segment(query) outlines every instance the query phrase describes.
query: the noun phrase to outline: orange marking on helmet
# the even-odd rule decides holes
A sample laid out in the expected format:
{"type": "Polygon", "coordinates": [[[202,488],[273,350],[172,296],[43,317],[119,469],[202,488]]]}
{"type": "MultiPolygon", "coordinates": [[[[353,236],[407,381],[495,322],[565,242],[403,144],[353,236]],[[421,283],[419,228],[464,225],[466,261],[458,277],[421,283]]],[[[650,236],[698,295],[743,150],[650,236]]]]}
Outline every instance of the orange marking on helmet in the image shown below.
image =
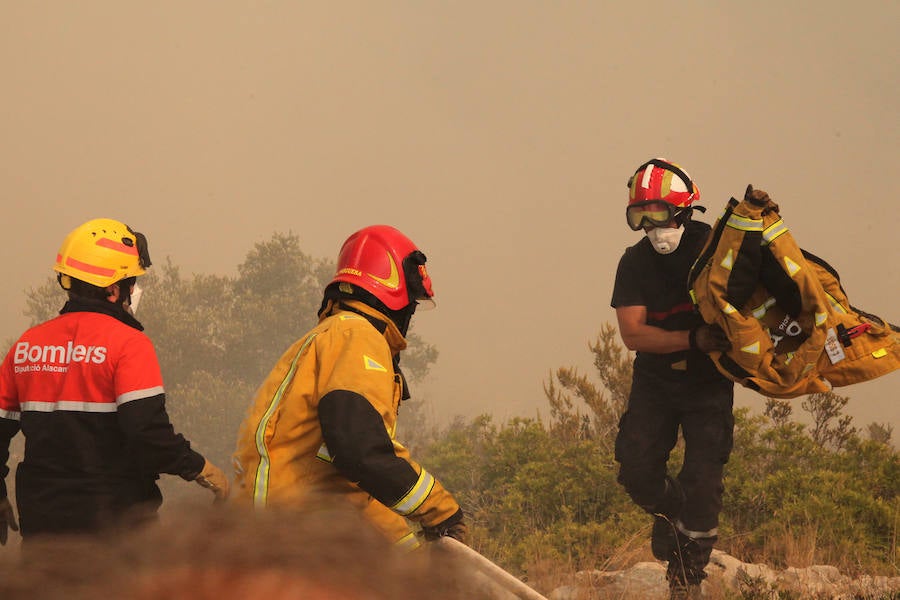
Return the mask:
{"type": "Polygon", "coordinates": [[[121,252],[131,255],[137,255],[137,248],[134,246],[128,246],[123,243],[112,240],[108,238],[100,238],[96,241],[96,245],[121,252]]]}
{"type": "Polygon", "coordinates": [[[82,262],[70,257],[66,258],[66,265],[73,268],[84,272],[102,276],[112,276],[116,273],[115,269],[110,269],[97,266],[82,262]]]}

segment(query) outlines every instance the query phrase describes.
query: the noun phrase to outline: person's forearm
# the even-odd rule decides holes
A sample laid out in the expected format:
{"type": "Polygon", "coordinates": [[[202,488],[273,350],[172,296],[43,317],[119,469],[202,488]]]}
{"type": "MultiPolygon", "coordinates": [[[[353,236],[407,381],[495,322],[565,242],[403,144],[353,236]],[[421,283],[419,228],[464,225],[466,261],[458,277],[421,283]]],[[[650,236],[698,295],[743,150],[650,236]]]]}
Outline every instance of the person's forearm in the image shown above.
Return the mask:
{"type": "Polygon", "coordinates": [[[628,350],[662,354],[685,350],[689,349],[689,331],[685,330],[679,331],[670,331],[649,325],[637,325],[627,331],[622,331],[622,338],[628,350]]]}

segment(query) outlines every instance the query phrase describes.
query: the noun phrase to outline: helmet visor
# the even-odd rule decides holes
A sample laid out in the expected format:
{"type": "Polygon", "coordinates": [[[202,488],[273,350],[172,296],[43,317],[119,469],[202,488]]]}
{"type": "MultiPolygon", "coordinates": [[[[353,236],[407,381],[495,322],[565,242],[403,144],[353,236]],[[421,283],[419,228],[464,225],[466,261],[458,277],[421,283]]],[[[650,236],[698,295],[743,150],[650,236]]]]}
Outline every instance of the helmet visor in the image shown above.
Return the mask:
{"type": "Polygon", "coordinates": [[[148,269],[152,264],[149,254],[149,251],[146,237],[144,234],[134,231],[130,228],[127,230],[135,236],[137,250],[138,254],[139,266],[143,269],[148,269]]]}
{"type": "Polygon", "coordinates": [[[667,225],[673,220],[676,215],[676,207],[669,203],[661,200],[651,200],[630,205],[626,209],[626,218],[628,225],[632,230],[637,231],[646,226],[657,227],[662,227],[667,225]]]}
{"type": "Polygon", "coordinates": [[[434,308],[435,304],[433,298],[434,294],[432,286],[432,282],[425,266],[426,260],[425,254],[418,250],[416,250],[404,259],[403,264],[404,272],[408,290],[409,300],[418,304],[421,308],[426,309],[434,308]]]}

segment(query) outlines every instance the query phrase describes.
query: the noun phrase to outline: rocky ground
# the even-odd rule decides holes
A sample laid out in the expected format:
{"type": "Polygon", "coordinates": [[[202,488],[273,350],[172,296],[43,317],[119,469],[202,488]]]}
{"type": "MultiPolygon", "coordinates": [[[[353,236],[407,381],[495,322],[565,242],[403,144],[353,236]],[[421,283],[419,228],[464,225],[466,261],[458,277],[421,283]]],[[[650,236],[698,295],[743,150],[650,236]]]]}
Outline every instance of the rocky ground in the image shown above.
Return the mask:
{"type": "MultiPolygon", "coordinates": [[[[800,599],[833,600],[900,600],[900,577],[867,576],[852,578],[840,573],[837,568],[829,566],[813,566],[806,568],[788,568],[780,572],[762,564],[744,563],[721,551],[714,551],[707,570],[708,578],[703,585],[703,597],[711,600],[739,598],[766,600],[800,599]]],[[[640,562],[628,569],[616,571],[584,571],[576,574],[576,584],[555,589],[549,596],[549,600],[581,600],[632,599],[651,600],[668,598],[664,564],[656,562],[640,562]]]]}

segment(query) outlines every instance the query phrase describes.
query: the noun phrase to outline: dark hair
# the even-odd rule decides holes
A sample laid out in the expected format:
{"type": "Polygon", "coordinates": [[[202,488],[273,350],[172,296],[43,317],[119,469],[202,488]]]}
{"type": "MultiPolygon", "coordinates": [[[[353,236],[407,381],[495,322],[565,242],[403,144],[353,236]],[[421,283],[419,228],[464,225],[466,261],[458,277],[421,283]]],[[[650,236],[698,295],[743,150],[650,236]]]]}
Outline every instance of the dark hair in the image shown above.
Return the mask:
{"type": "MultiPolygon", "coordinates": [[[[100,287],[72,277],[58,273],[57,280],[61,287],[67,291],[70,298],[79,298],[93,300],[106,300],[109,295],[105,287],[100,287]],[[69,287],[64,286],[65,282],[69,287]]],[[[127,277],[113,284],[118,285],[120,292],[117,304],[122,304],[127,301],[130,301],[130,290],[136,281],[136,277],[127,277]]]]}

